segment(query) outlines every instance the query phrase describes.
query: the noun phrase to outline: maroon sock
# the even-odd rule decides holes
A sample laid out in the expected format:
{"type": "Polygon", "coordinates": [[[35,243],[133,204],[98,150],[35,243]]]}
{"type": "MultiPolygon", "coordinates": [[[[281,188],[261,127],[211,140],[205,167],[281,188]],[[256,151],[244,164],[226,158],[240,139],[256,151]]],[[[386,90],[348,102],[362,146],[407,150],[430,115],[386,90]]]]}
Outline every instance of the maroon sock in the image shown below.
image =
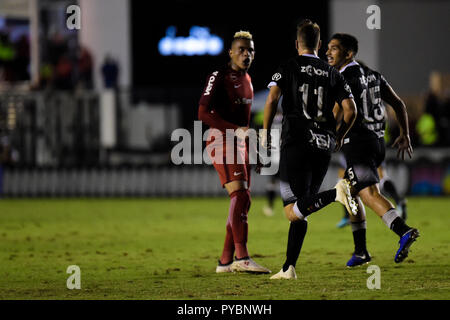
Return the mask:
{"type": "Polygon", "coordinates": [[[234,192],[230,195],[231,199],[230,213],[231,215],[231,224],[233,236],[236,255],[237,259],[248,257],[247,243],[248,235],[248,229],[247,216],[251,201],[250,194],[248,190],[239,190],[234,192]]]}
{"type": "Polygon", "coordinates": [[[223,250],[222,255],[220,259],[220,263],[223,264],[228,264],[232,262],[235,249],[232,230],[231,223],[231,216],[232,214],[231,209],[232,205],[230,205],[230,210],[226,226],[226,230],[225,241],[223,250]]]}

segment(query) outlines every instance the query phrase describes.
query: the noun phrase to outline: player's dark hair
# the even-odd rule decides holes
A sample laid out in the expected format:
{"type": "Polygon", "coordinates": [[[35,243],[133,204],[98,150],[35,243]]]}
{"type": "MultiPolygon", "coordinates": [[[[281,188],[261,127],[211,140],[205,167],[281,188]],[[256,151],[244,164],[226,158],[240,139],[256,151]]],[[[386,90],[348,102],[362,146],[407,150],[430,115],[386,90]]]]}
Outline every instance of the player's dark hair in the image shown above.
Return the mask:
{"type": "Polygon", "coordinates": [[[310,49],[314,49],[318,46],[320,39],[320,28],[318,24],[313,22],[309,19],[305,19],[300,22],[297,26],[297,40],[301,43],[302,47],[310,49]]]}
{"type": "Polygon", "coordinates": [[[358,51],[358,40],[353,36],[349,34],[341,33],[337,33],[333,35],[331,39],[335,39],[339,41],[345,51],[351,51],[356,55],[358,51]]]}

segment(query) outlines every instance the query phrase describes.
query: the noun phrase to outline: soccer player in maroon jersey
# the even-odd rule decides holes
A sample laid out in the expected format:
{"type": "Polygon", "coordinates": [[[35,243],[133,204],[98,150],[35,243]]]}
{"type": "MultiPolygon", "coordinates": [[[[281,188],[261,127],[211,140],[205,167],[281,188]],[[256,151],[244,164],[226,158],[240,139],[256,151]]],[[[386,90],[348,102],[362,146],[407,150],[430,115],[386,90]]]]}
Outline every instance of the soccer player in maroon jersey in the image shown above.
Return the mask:
{"type": "Polygon", "coordinates": [[[221,184],[228,192],[230,199],[229,215],[227,220],[225,241],[223,251],[216,269],[217,273],[238,271],[260,273],[270,273],[270,270],[259,265],[250,258],[247,247],[248,229],[247,217],[251,201],[249,188],[250,182],[250,168],[247,143],[244,136],[249,126],[251,105],[253,98],[253,89],[250,77],[247,72],[254,58],[255,53],[252,35],[245,31],[235,33],[229,52],[230,61],[227,65],[211,73],[208,78],[199,103],[198,117],[212,129],[216,129],[214,134],[210,134],[206,147],[215,150],[210,154],[214,166],[219,176],[221,184]],[[227,129],[236,130],[237,143],[234,135],[226,134],[227,129]],[[217,138],[217,129],[222,139],[213,139],[212,135],[217,138]]]}

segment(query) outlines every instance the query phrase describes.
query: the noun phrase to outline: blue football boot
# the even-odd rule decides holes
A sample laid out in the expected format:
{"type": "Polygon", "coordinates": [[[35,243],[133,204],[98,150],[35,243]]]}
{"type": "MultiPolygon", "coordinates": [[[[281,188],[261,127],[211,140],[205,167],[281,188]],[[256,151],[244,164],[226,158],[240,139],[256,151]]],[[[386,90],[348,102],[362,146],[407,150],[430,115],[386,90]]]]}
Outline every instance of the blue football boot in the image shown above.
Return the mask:
{"type": "Polygon", "coordinates": [[[339,222],[336,227],[338,228],[342,228],[348,225],[350,225],[350,219],[347,217],[343,217],[339,222]]]}
{"type": "Polygon", "coordinates": [[[408,255],[410,246],[419,236],[419,232],[416,228],[412,228],[400,238],[399,243],[400,247],[396,253],[394,261],[398,263],[402,262],[408,255]]]}
{"type": "Polygon", "coordinates": [[[371,257],[369,253],[367,251],[362,255],[358,255],[354,253],[353,254],[349,261],[347,262],[346,266],[349,267],[354,267],[366,264],[371,261],[371,257]]]}

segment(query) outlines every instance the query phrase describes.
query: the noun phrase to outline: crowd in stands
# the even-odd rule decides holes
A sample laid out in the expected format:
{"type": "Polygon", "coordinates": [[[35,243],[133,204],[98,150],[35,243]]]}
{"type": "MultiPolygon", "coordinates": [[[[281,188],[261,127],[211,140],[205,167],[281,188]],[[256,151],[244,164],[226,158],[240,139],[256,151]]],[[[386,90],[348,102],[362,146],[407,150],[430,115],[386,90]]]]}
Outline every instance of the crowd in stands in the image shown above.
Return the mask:
{"type": "Polygon", "coordinates": [[[55,34],[47,43],[45,47],[42,51],[43,55],[40,67],[38,89],[49,88],[59,90],[88,89],[87,90],[93,89],[93,73],[94,63],[93,58],[88,49],[82,46],[71,47],[68,42],[61,34],[55,34]]]}

